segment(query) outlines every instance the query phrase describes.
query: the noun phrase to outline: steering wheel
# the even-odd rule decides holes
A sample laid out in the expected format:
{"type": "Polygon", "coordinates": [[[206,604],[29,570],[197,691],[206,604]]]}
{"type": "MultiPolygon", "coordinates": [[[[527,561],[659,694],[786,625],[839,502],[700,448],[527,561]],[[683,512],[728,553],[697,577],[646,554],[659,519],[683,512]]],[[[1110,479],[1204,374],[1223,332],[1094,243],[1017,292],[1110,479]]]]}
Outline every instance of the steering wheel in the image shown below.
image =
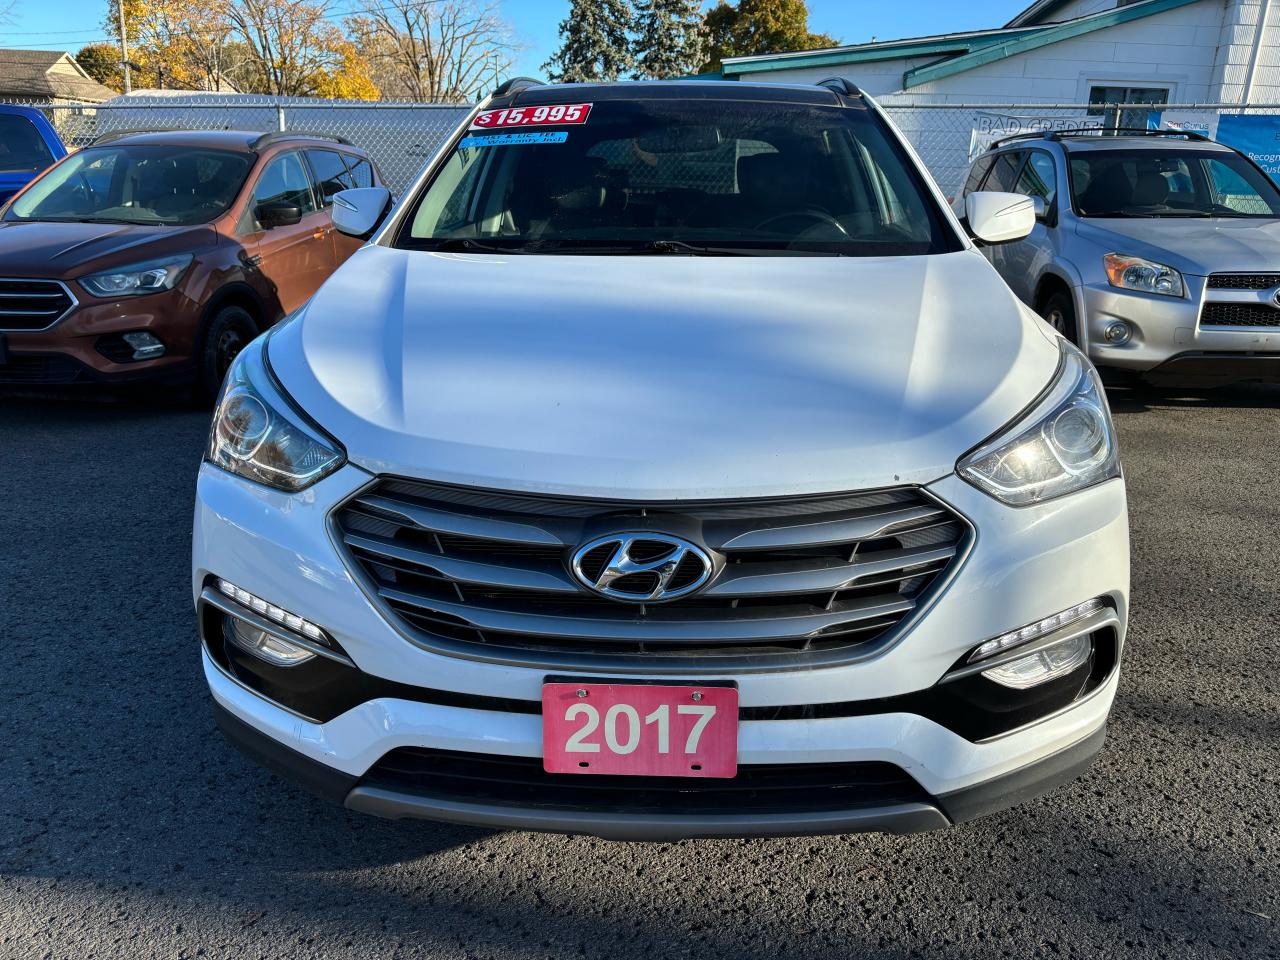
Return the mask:
{"type": "Polygon", "coordinates": [[[840,234],[847,237],[848,233],[835,217],[826,211],[818,208],[808,208],[803,210],[791,211],[772,216],[757,224],[754,229],[758,231],[766,231],[788,221],[807,221],[810,225],[795,232],[799,233],[818,225],[827,226],[833,228],[840,234]]]}

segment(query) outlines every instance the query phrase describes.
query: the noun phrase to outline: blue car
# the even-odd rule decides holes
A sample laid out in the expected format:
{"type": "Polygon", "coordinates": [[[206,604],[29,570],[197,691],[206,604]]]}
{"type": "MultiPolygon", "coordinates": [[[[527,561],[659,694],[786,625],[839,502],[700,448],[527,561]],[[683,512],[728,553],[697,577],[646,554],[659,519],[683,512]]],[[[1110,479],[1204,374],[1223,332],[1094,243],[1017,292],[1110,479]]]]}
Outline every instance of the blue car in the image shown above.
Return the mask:
{"type": "Polygon", "coordinates": [[[38,109],[0,103],[0,204],[5,203],[41,172],[66,155],[67,151],[53,127],[38,109]]]}

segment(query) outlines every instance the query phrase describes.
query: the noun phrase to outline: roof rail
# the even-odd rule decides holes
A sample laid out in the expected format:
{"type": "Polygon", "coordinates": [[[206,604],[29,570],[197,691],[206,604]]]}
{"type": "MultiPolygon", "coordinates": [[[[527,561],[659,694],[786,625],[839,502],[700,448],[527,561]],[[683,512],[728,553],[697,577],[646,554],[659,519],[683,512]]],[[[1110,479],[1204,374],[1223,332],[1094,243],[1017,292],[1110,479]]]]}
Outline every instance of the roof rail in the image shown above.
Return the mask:
{"type": "Polygon", "coordinates": [[[851,98],[863,98],[863,92],[854,84],[846,78],[842,77],[830,77],[817,83],[816,85],[830,89],[841,95],[851,98]]]}
{"type": "Polygon", "coordinates": [[[529,87],[545,85],[544,82],[535,78],[525,77],[515,77],[502,82],[491,94],[492,97],[498,97],[518,92],[529,87]]]}
{"type": "Polygon", "coordinates": [[[127,129],[106,132],[94,138],[89,144],[94,146],[107,143],[129,136],[152,133],[167,132],[157,128],[131,128],[127,129]]]}
{"type": "Polygon", "coordinates": [[[1026,140],[1041,140],[1056,141],[1067,138],[1094,136],[1129,136],[1180,137],[1196,142],[1212,142],[1211,138],[1199,132],[1182,130],[1156,130],[1145,128],[1128,128],[1081,127],[1047,131],[1031,131],[1008,136],[992,142],[987,149],[993,150],[1011,142],[1026,140]]]}
{"type": "Polygon", "coordinates": [[[256,151],[270,144],[280,141],[294,139],[316,139],[332,141],[344,145],[351,145],[351,141],[344,137],[336,134],[311,132],[295,130],[265,132],[250,143],[250,148],[256,151]]]}

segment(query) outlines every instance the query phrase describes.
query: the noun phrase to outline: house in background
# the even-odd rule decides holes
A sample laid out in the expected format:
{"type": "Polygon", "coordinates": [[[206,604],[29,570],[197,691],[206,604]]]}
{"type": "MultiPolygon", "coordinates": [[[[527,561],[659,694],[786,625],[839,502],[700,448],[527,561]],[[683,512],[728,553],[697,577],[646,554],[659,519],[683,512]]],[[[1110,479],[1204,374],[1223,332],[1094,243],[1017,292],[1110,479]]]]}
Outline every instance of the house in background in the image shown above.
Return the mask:
{"type": "Polygon", "coordinates": [[[876,97],[906,96],[931,103],[1029,102],[1052,103],[1280,103],[1280,4],[1265,0],[1038,0],[1000,28],[804,52],[725,59],[724,79],[808,83],[835,75],[844,76],[876,97]]]}
{"type": "Polygon", "coordinates": [[[834,76],[845,77],[886,106],[945,191],[955,190],[970,158],[997,137],[1030,129],[1058,129],[1076,125],[1138,127],[1175,124],[1213,134],[1218,130],[1218,111],[1165,112],[1147,109],[1102,109],[1100,104],[1280,104],[1280,0],[1037,0],[1000,28],[801,52],[725,59],[723,80],[810,84],[834,76]],[[1017,104],[991,112],[940,109],[945,104],[1017,104]],[[1036,110],[1045,103],[1082,105],[1074,110],[1036,110]]]}
{"type": "Polygon", "coordinates": [[[0,49],[0,101],[37,102],[76,105],[101,103],[118,95],[114,91],[91,78],[69,53],[41,50],[0,49]]]}

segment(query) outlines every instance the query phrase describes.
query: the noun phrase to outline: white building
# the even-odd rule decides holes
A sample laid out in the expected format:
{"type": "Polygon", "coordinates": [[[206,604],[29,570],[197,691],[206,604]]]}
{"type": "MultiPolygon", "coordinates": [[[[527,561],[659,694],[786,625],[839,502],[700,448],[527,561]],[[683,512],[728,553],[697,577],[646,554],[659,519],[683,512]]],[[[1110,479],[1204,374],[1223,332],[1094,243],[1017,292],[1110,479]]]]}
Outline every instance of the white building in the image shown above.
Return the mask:
{"type": "Polygon", "coordinates": [[[1030,129],[1072,125],[1145,126],[1176,121],[1212,134],[1217,128],[1217,111],[1175,113],[1147,110],[1037,110],[1035,104],[1280,104],[1280,0],[1045,0],[1038,0],[996,29],[857,45],[814,51],[725,59],[722,76],[726,80],[807,84],[835,76],[844,77],[883,102],[915,145],[945,191],[953,189],[972,154],[997,137],[1030,129]],[[940,109],[943,104],[1018,104],[1018,108],[983,112],[940,109]]]}
{"type": "Polygon", "coordinates": [[[1001,28],[842,47],[818,51],[734,58],[724,61],[723,74],[726,79],[781,82],[811,82],[835,75],[846,77],[874,96],[907,95],[935,102],[1027,102],[1280,103],[1280,3],[1267,0],[1038,0],[1001,28]]]}

